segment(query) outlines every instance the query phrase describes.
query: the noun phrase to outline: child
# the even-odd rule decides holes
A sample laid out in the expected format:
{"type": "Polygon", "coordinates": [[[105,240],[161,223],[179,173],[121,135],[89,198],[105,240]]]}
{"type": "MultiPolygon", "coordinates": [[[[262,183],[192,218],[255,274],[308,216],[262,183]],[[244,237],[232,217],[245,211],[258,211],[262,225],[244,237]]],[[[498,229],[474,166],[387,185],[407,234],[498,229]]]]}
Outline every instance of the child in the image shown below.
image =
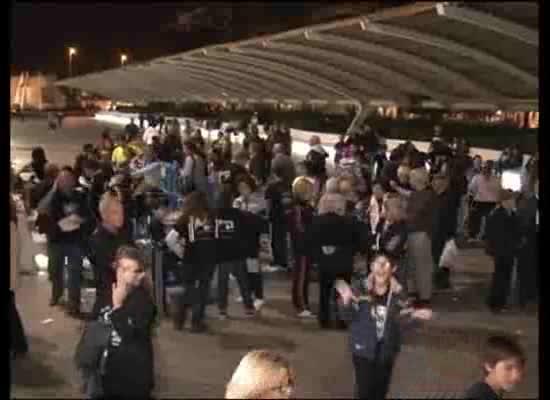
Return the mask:
{"type": "Polygon", "coordinates": [[[342,318],[350,322],[350,342],[355,372],[357,398],[379,400],[385,399],[389,388],[393,367],[401,345],[401,337],[400,316],[410,314],[412,318],[423,319],[430,319],[432,315],[431,311],[426,309],[420,310],[404,309],[405,301],[401,285],[393,277],[396,267],[389,257],[383,254],[378,254],[373,258],[370,275],[361,274],[352,280],[352,288],[343,281],[338,281],[336,287],[341,299],[341,308],[342,318]]]}
{"type": "Polygon", "coordinates": [[[493,336],[488,339],[482,361],[482,366],[485,377],[482,381],[476,383],[469,388],[463,398],[470,400],[497,400],[502,399],[503,394],[512,391],[522,379],[526,358],[525,354],[521,347],[514,339],[504,336],[493,336]]]}
{"type": "Polygon", "coordinates": [[[508,190],[502,190],[500,194],[500,200],[499,205],[488,215],[486,232],[487,234],[487,251],[494,259],[494,271],[493,275],[490,295],[488,301],[488,306],[493,313],[501,313],[505,308],[511,284],[512,273],[514,262],[519,250],[521,234],[520,221],[516,214],[516,204],[514,193],[508,190]]]}
{"type": "Polygon", "coordinates": [[[311,262],[309,254],[309,249],[304,248],[304,243],[306,227],[311,224],[313,218],[314,210],[311,205],[314,189],[314,185],[305,177],[298,177],[294,182],[292,187],[294,203],[287,213],[288,223],[294,257],[292,292],[292,299],[299,318],[310,318],[314,316],[309,307],[308,295],[309,279],[309,275],[311,267],[311,262]]]}

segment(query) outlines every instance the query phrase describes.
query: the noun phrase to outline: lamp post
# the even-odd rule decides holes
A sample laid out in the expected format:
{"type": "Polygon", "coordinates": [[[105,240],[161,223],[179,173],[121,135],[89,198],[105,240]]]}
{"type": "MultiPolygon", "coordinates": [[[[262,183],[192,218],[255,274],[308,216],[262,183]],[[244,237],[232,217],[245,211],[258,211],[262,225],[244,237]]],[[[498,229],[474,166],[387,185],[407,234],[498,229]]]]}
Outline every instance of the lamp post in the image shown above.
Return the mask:
{"type": "Polygon", "coordinates": [[[126,63],[128,58],[126,54],[121,54],[120,59],[121,62],[121,66],[124,66],[126,63]]]}
{"type": "Polygon", "coordinates": [[[72,62],[73,56],[77,54],[76,48],[70,47],[69,50],[69,77],[72,77],[72,62]]]}

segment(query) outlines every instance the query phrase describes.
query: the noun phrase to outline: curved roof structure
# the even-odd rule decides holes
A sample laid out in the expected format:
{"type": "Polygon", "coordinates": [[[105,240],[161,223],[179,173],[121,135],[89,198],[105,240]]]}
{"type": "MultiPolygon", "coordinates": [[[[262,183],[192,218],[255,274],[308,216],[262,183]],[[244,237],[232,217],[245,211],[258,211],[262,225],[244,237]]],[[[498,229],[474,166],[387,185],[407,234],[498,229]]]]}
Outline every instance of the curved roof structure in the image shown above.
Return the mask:
{"type": "Polygon", "coordinates": [[[333,102],[378,105],[421,106],[460,109],[538,110],[538,73],[539,54],[538,2],[510,2],[454,3],[418,2],[410,5],[387,9],[370,14],[243,41],[210,46],[142,63],[59,81],[58,85],[79,88],[115,99],[135,101],[146,100],[211,100],[333,102]]]}

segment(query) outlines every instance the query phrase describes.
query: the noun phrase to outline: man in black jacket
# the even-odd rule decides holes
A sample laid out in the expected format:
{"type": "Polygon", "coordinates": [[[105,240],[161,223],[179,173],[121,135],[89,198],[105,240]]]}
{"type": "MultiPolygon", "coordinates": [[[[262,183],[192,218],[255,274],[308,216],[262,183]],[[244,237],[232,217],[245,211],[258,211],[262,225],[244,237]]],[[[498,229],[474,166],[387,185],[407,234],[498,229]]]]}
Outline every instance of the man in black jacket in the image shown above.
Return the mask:
{"type": "Polygon", "coordinates": [[[84,243],[85,238],[89,235],[89,226],[91,219],[84,195],[75,190],[76,182],[75,177],[70,167],[64,167],[61,172],[53,188],[43,200],[39,206],[39,210],[45,211],[49,221],[46,232],[48,241],[48,269],[52,286],[52,296],[50,302],[51,306],[58,305],[64,290],[64,262],[67,258],[69,303],[67,309],[69,315],[76,317],[80,315],[81,287],[81,279],[84,243]]]}
{"type": "Polygon", "coordinates": [[[112,285],[116,278],[113,263],[118,248],[128,243],[128,238],[120,231],[124,224],[124,210],[121,202],[116,196],[110,193],[105,193],[102,197],[99,204],[99,213],[101,217],[101,223],[90,238],[90,260],[94,267],[94,272],[96,291],[96,297],[92,312],[92,318],[96,319],[101,309],[110,304],[112,297],[112,285]]]}
{"type": "Polygon", "coordinates": [[[306,246],[311,252],[313,259],[319,263],[319,275],[320,293],[318,321],[321,328],[325,329],[330,328],[331,315],[330,304],[331,296],[336,295],[333,291],[335,280],[342,279],[350,284],[353,271],[354,255],[361,250],[366,250],[368,241],[367,230],[365,226],[355,218],[345,216],[346,206],[346,199],[341,194],[325,194],[320,201],[319,216],[314,217],[312,223],[306,231],[306,246]]]}
{"type": "Polygon", "coordinates": [[[505,308],[511,284],[512,272],[515,260],[518,254],[518,249],[521,237],[520,221],[516,214],[516,203],[513,191],[503,190],[500,196],[500,203],[489,215],[487,221],[486,235],[487,239],[487,250],[494,258],[495,267],[493,275],[490,295],[488,301],[489,307],[493,313],[499,313],[505,308]]]}
{"type": "Polygon", "coordinates": [[[227,319],[228,291],[229,273],[233,274],[237,281],[247,316],[254,316],[254,310],[247,273],[246,261],[247,253],[246,240],[242,240],[248,236],[247,232],[250,228],[247,224],[247,219],[243,211],[232,207],[232,190],[231,186],[227,184],[223,186],[221,207],[217,211],[215,221],[218,243],[216,252],[218,257],[218,302],[220,319],[227,319]]]}

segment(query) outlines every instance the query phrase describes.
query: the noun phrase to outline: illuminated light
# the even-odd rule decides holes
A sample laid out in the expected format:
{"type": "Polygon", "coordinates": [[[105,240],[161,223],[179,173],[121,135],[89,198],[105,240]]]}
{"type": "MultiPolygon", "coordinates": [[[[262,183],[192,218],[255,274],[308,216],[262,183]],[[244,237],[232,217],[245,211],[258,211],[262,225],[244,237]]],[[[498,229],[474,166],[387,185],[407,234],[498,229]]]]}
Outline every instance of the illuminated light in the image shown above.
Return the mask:
{"type": "Polygon", "coordinates": [[[504,113],[500,110],[497,110],[496,113],[497,116],[500,116],[504,113]]]}
{"type": "Polygon", "coordinates": [[[207,50],[205,49],[203,49],[202,52],[203,55],[207,55],[207,50]]]}
{"type": "Polygon", "coordinates": [[[45,254],[39,253],[41,254],[36,254],[34,257],[34,261],[39,270],[47,270],[48,266],[48,256],[45,255],[45,254]]]}
{"type": "Polygon", "coordinates": [[[304,36],[306,40],[310,40],[309,31],[306,30],[304,33],[304,36]]]}
{"type": "Polygon", "coordinates": [[[503,171],[501,176],[501,180],[502,188],[506,190],[511,190],[518,193],[521,189],[521,171],[510,170],[508,171],[503,171]]]}
{"type": "Polygon", "coordinates": [[[77,54],[77,52],[76,48],[70,47],[69,50],[69,55],[72,56],[77,54]]]}
{"type": "Polygon", "coordinates": [[[366,26],[366,22],[362,20],[360,22],[360,26],[362,31],[366,31],[367,27],[366,26]]]}
{"type": "Polygon", "coordinates": [[[124,65],[127,61],[128,58],[126,54],[121,54],[121,58],[120,56],[121,61],[121,65],[124,65]]]}

